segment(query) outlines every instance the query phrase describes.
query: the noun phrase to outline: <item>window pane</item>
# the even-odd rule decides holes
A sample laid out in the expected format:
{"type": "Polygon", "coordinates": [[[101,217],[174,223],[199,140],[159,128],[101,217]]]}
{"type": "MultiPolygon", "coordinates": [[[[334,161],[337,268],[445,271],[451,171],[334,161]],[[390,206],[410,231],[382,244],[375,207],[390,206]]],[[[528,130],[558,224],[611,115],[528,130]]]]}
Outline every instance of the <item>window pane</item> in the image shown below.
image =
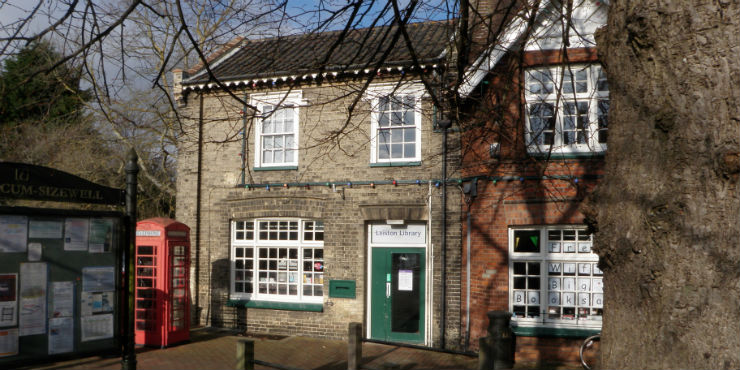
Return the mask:
{"type": "Polygon", "coordinates": [[[586,69],[574,70],[576,69],[569,69],[564,72],[563,89],[563,93],[584,93],[588,91],[587,84],[587,78],[588,74],[586,69]]]}
{"type": "Polygon", "coordinates": [[[553,80],[551,71],[547,69],[544,70],[538,70],[529,72],[529,80],[528,87],[530,93],[535,94],[544,95],[553,93],[553,80]]]}
{"type": "Polygon", "coordinates": [[[414,111],[406,111],[404,114],[404,124],[410,126],[416,125],[415,124],[415,115],[414,111]]]}
{"type": "Polygon", "coordinates": [[[291,134],[290,135],[286,135],[284,136],[285,140],[285,148],[287,148],[291,149],[296,148],[295,141],[295,135],[291,134]]]}
{"type": "Polygon", "coordinates": [[[289,132],[293,132],[294,129],[293,124],[293,117],[295,113],[293,108],[290,108],[285,110],[284,121],[284,132],[289,133],[289,132]]]}
{"type": "Polygon", "coordinates": [[[403,141],[408,142],[415,142],[415,137],[416,129],[414,128],[407,128],[403,130],[404,134],[403,141]]]}
{"type": "Polygon", "coordinates": [[[404,109],[408,110],[413,111],[415,107],[415,103],[416,99],[413,95],[405,95],[403,99],[404,109]]]}
{"type": "Polygon", "coordinates": [[[403,113],[398,111],[397,111],[391,113],[391,125],[394,126],[399,126],[403,124],[403,113]]]}
{"type": "Polygon", "coordinates": [[[381,144],[383,145],[379,145],[378,150],[378,158],[381,159],[389,159],[390,157],[390,146],[386,143],[381,144]]]}
{"type": "Polygon", "coordinates": [[[274,163],[284,163],[284,151],[280,150],[276,150],[273,154],[274,155],[273,162],[274,163]]]}
{"type": "Polygon", "coordinates": [[[391,143],[401,143],[403,142],[404,132],[405,129],[391,129],[390,131],[391,135],[390,139],[391,143]]]}
{"type": "Polygon", "coordinates": [[[378,133],[378,141],[379,145],[383,144],[387,144],[390,143],[391,131],[392,130],[380,130],[378,133]]]}
{"type": "Polygon", "coordinates": [[[391,147],[391,158],[403,158],[403,145],[401,144],[392,144],[391,147]]]}
{"type": "Polygon", "coordinates": [[[262,158],[262,162],[265,163],[273,163],[273,156],[271,151],[263,151],[262,158]]]}
{"type": "Polygon", "coordinates": [[[536,253],[540,251],[540,245],[539,247],[540,238],[540,234],[538,230],[515,230],[514,233],[514,252],[532,252],[536,253]]]}
{"type": "Polygon", "coordinates": [[[270,134],[274,132],[274,128],[273,117],[268,117],[270,118],[266,118],[263,122],[262,131],[263,134],[270,134]]]}
{"type": "Polygon", "coordinates": [[[552,145],[554,136],[555,123],[554,106],[549,103],[537,103],[535,104],[531,104],[529,112],[530,128],[533,142],[540,145],[552,145]]]}
{"type": "Polygon", "coordinates": [[[265,136],[262,138],[263,150],[270,150],[274,148],[274,138],[271,136],[265,136]]]}
{"type": "Polygon", "coordinates": [[[404,158],[414,158],[415,156],[415,144],[411,143],[412,144],[405,144],[404,147],[404,158]]]}
{"type": "Polygon", "coordinates": [[[514,277],[514,283],[513,285],[514,289],[526,289],[526,278],[524,277],[514,277]]]}
{"type": "Polygon", "coordinates": [[[525,275],[526,273],[526,263],[520,262],[514,262],[514,274],[519,275],[525,275]]]}
{"type": "Polygon", "coordinates": [[[568,102],[564,104],[565,111],[563,121],[563,143],[567,145],[569,144],[584,143],[586,142],[585,130],[588,125],[588,103],[584,102],[568,102]]]}
{"type": "Polygon", "coordinates": [[[383,112],[388,110],[388,97],[381,97],[379,100],[379,108],[378,106],[379,111],[383,112]]]}
{"type": "Polygon", "coordinates": [[[402,104],[401,102],[397,96],[391,96],[391,110],[393,111],[397,111],[402,109],[402,104]]]}
{"type": "Polygon", "coordinates": [[[605,72],[604,72],[602,67],[600,66],[594,66],[597,71],[597,90],[600,92],[608,92],[609,90],[608,83],[605,72]]]}
{"type": "Polygon", "coordinates": [[[606,143],[607,141],[608,118],[609,104],[609,100],[598,100],[598,130],[599,128],[598,137],[598,143],[606,143]]]}
{"type": "Polygon", "coordinates": [[[389,123],[389,114],[387,113],[379,113],[379,119],[378,123],[379,127],[388,127],[389,123]]]}

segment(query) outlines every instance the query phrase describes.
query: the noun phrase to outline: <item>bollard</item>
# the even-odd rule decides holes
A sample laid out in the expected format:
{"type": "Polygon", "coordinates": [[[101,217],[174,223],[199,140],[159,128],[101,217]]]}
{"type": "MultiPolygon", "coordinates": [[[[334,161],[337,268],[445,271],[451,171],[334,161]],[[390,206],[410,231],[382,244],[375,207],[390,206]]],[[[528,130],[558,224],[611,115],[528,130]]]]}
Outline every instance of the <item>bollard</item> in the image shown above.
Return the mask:
{"type": "Polygon", "coordinates": [[[250,339],[240,338],[237,342],[236,361],[237,359],[236,370],[254,370],[254,340],[250,339]]]}
{"type": "Polygon", "coordinates": [[[510,327],[511,313],[504,311],[491,311],[487,313],[489,320],[488,332],[491,339],[491,344],[493,359],[494,369],[508,369],[512,368],[514,364],[515,340],[513,333],[510,327]]]}
{"type": "Polygon", "coordinates": [[[348,345],[348,370],[359,370],[362,356],[362,324],[354,322],[349,324],[348,345]]]}
{"type": "Polygon", "coordinates": [[[489,319],[488,336],[480,339],[478,370],[507,369],[512,368],[514,364],[515,340],[510,325],[511,313],[504,311],[491,311],[487,313],[489,319]]]}

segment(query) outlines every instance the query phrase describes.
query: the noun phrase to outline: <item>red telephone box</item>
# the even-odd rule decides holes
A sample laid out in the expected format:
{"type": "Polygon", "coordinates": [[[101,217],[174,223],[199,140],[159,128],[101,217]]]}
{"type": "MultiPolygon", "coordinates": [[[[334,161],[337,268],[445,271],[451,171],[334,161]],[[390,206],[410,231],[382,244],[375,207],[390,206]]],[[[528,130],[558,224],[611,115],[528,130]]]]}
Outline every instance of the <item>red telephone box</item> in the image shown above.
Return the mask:
{"type": "Polygon", "coordinates": [[[136,231],[135,278],[135,344],[164,347],[189,339],[190,320],[189,281],[189,256],[190,250],[189,227],[184,224],[168,218],[153,218],[138,222],[136,231]]]}

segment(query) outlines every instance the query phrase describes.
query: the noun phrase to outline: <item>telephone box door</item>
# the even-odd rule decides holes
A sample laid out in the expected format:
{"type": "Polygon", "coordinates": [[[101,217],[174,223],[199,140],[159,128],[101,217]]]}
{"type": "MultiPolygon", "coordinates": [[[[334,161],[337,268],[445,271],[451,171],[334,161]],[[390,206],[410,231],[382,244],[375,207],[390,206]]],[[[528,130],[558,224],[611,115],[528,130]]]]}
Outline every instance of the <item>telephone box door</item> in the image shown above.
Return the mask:
{"type": "Polygon", "coordinates": [[[189,243],[182,241],[169,241],[169,266],[170,270],[169,289],[169,318],[167,327],[168,335],[168,342],[174,343],[189,339],[189,311],[190,307],[188,298],[189,284],[188,274],[189,268],[189,243]]]}

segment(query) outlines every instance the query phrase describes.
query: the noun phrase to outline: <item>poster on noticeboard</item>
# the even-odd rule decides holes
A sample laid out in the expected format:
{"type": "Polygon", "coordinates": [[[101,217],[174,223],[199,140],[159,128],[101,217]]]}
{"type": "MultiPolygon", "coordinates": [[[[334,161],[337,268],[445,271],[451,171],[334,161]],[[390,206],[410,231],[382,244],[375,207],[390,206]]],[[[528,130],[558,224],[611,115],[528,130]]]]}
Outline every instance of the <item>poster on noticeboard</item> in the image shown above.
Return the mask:
{"type": "Polygon", "coordinates": [[[17,273],[6,274],[0,274],[0,327],[15,326],[17,322],[17,273]]]}

